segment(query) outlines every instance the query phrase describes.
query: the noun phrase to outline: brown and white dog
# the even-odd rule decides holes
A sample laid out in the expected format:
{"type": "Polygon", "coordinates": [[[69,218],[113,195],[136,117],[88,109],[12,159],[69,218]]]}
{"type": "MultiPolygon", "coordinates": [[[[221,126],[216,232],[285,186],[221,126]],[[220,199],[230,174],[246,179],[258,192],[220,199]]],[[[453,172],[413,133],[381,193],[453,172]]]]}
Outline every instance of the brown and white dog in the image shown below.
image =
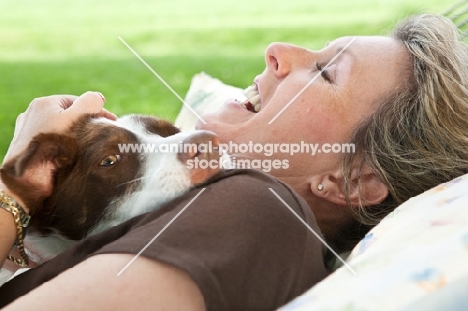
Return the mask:
{"type": "MultiPolygon", "coordinates": [[[[0,171],[2,180],[14,193],[18,194],[30,210],[32,216],[29,231],[24,239],[33,261],[40,263],[53,257],[70,246],[76,241],[121,223],[133,217],[156,209],[173,198],[186,192],[195,185],[204,182],[217,173],[221,168],[229,165],[229,156],[220,152],[215,148],[207,148],[208,145],[216,147],[219,143],[214,133],[206,131],[181,132],[169,122],[148,116],[134,115],[126,116],[115,121],[87,115],[80,119],[64,134],[41,133],[32,140],[25,151],[3,165],[0,171]],[[181,148],[176,152],[138,152],[122,151],[122,146],[150,146],[160,151],[162,143],[167,146],[184,145],[199,146],[203,144],[205,148],[181,148]],[[187,164],[194,159],[222,161],[219,166],[201,167],[187,164]]],[[[0,285],[12,275],[2,269],[0,285]]]]}

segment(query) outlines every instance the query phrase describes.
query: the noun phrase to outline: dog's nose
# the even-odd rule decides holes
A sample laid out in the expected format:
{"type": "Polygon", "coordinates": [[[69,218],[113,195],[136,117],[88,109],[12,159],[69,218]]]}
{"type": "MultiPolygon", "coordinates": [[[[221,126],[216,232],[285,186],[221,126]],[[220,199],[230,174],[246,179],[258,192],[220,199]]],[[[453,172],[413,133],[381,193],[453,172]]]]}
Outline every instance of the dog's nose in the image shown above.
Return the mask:
{"type": "Polygon", "coordinates": [[[210,153],[214,153],[215,150],[218,156],[219,154],[219,140],[216,134],[210,131],[198,131],[192,134],[188,137],[184,139],[182,143],[182,147],[178,154],[178,159],[184,162],[188,160],[209,155],[210,153]]]}
{"type": "Polygon", "coordinates": [[[182,150],[180,150],[177,156],[180,161],[186,165],[190,173],[190,177],[192,184],[197,184],[202,183],[220,171],[222,167],[221,158],[220,160],[221,153],[219,149],[219,140],[216,134],[212,132],[203,130],[204,131],[197,131],[182,141],[182,150]]]}

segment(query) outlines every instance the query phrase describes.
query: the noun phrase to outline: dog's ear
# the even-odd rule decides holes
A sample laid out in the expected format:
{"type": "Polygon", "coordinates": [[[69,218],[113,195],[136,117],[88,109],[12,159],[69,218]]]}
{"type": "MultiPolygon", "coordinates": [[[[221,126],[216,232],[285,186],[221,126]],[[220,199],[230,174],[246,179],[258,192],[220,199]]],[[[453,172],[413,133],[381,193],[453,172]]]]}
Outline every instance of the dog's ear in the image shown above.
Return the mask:
{"type": "Polygon", "coordinates": [[[37,207],[41,206],[44,200],[52,195],[58,173],[66,173],[75,164],[78,150],[78,147],[75,138],[60,134],[47,133],[37,135],[29,144],[25,151],[3,165],[0,171],[2,180],[9,189],[20,197],[33,214],[37,207]]]}
{"type": "Polygon", "coordinates": [[[139,121],[145,128],[149,133],[158,135],[162,137],[166,137],[174,135],[180,132],[180,129],[176,127],[170,122],[166,120],[157,118],[151,116],[143,115],[131,115],[132,118],[139,121]]]}

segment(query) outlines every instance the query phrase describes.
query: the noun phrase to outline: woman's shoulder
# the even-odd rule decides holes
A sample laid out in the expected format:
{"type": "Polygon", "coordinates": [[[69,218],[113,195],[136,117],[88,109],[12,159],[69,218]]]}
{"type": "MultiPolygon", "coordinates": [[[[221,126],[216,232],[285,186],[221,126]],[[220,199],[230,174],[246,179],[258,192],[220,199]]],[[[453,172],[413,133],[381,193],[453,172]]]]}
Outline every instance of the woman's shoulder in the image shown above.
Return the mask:
{"type": "Polygon", "coordinates": [[[177,267],[187,272],[198,285],[205,299],[208,309],[216,310],[229,308],[236,309],[274,309],[288,301],[328,275],[324,262],[325,249],[315,234],[321,235],[312,213],[305,202],[285,184],[261,172],[252,170],[232,170],[220,173],[207,183],[193,189],[188,193],[165,206],[162,211],[148,214],[148,221],[134,228],[120,239],[105,246],[94,254],[117,253],[136,253],[144,249],[142,256],[177,267]],[[308,226],[301,222],[298,217],[305,220],[308,226]],[[251,295],[254,290],[258,295],[251,295]]]}
{"type": "Polygon", "coordinates": [[[222,172],[206,183],[193,190],[187,197],[193,197],[194,193],[202,192],[197,199],[205,205],[204,209],[209,209],[210,213],[221,214],[239,219],[246,217],[250,218],[256,215],[263,215],[262,220],[266,221],[270,220],[276,222],[276,217],[281,217],[283,220],[286,215],[293,217],[293,221],[298,221],[294,214],[296,214],[303,218],[308,222],[315,223],[314,217],[306,201],[287,185],[275,178],[258,170],[244,169],[236,169],[222,172]],[[231,212],[235,209],[235,213],[231,212]]]}
{"type": "Polygon", "coordinates": [[[240,201],[255,201],[286,204],[287,203],[296,206],[300,206],[308,209],[307,204],[303,199],[288,186],[272,176],[257,170],[247,169],[237,169],[233,170],[228,170],[221,172],[205,183],[199,186],[198,189],[202,189],[213,196],[217,196],[225,202],[235,204],[240,201]]]}

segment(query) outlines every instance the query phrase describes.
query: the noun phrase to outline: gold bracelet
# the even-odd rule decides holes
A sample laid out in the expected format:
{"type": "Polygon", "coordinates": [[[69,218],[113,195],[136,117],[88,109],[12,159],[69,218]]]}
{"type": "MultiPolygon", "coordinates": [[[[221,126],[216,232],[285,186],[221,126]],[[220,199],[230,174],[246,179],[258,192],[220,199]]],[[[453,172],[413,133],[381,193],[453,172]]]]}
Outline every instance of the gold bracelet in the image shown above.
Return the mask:
{"type": "Polygon", "coordinates": [[[17,234],[17,238],[15,243],[21,255],[22,259],[9,255],[7,259],[22,267],[27,267],[29,264],[29,258],[25,251],[24,246],[24,234],[25,230],[29,223],[30,217],[18,203],[14,199],[7,195],[0,188],[0,207],[11,213],[14,219],[16,227],[17,234]]]}

